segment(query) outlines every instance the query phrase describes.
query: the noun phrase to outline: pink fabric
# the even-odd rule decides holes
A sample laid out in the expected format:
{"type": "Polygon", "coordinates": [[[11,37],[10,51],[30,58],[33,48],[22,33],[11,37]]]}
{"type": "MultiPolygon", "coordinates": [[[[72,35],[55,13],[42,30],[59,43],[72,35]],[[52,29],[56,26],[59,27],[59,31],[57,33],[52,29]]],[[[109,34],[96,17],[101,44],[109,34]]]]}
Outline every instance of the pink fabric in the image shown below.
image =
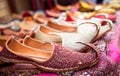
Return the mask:
{"type": "Polygon", "coordinates": [[[119,24],[116,28],[116,30],[114,34],[111,38],[111,40],[108,45],[109,54],[111,59],[113,59],[117,64],[119,62],[120,58],[120,49],[118,45],[119,41],[120,33],[120,26],[119,24]]]}
{"type": "Polygon", "coordinates": [[[59,76],[57,74],[49,73],[42,73],[38,75],[36,76],[59,76]]]}

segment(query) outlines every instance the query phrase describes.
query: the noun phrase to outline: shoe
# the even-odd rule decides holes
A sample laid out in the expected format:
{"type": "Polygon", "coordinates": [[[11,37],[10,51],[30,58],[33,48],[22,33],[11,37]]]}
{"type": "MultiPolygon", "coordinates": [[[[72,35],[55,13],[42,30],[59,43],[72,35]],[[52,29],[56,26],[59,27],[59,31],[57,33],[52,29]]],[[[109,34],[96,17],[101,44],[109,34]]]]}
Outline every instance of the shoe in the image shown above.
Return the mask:
{"type": "Polygon", "coordinates": [[[22,44],[13,38],[11,37],[6,43],[4,48],[3,49],[0,53],[0,60],[1,60],[8,63],[28,63],[32,64],[45,71],[54,72],[58,72],[74,70],[81,69],[82,71],[82,69],[91,67],[96,64],[99,60],[98,54],[99,55],[98,51],[99,51],[96,47],[90,44],[87,44],[80,42],[77,44],[81,44],[81,43],[88,46],[92,48],[94,50],[90,50],[93,52],[81,53],[70,51],[67,49],[57,44],[51,43],[48,44],[52,47],[48,49],[52,49],[51,52],[48,52],[44,50],[38,50],[31,47],[26,46],[22,44]]]}
{"type": "Polygon", "coordinates": [[[0,35],[0,46],[4,46],[5,43],[10,36],[0,35]]]}
{"type": "Polygon", "coordinates": [[[42,26],[38,27],[35,33],[35,38],[40,40],[44,42],[61,42],[61,38],[58,36],[50,33],[55,32],[62,32],[48,27],[46,26],[44,26],[40,25],[42,26]]]}
{"type": "Polygon", "coordinates": [[[38,12],[36,12],[33,16],[34,20],[39,23],[46,23],[51,20],[53,19],[45,16],[45,15],[38,12]]]}
{"type": "Polygon", "coordinates": [[[66,11],[66,21],[76,21],[78,18],[79,17],[75,17],[73,13],[68,11],[66,11]]]}
{"type": "Polygon", "coordinates": [[[51,44],[46,42],[43,42],[37,39],[31,38],[30,36],[26,36],[23,40],[22,43],[27,46],[28,46],[41,50],[46,50],[47,52],[51,52],[52,49],[49,48],[51,48],[51,44]]]}
{"type": "Polygon", "coordinates": [[[108,5],[110,7],[116,10],[119,10],[120,8],[120,1],[119,0],[115,1],[116,0],[111,0],[108,5]]]}
{"type": "MultiPolygon", "coordinates": [[[[92,17],[91,19],[85,20],[81,20],[81,22],[79,22],[79,24],[88,22],[89,23],[90,22],[91,24],[91,22],[96,24],[99,28],[99,33],[95,40],[96,40],[102,37],[112,29],[112,27],[113,23],[109,20],[110,19],[116,19],[114,18],[117,16],[111,15],[106,15],[108,14],[105,15],[106,17],[109,16],[109,17],[109,19],[104,19],[100,19],[99,17],[101,17],[101,13],[100,15],[98,15],[100,14],[96,15],[98,18],[97,18],[92,17]]],[[[70,32],[68,33],[76,32],[77,26],[73,26],[71,25],[67,22],[69,24],[65,24],[64,22],[60,21],[62,22],[58,23],[51,21],[52,22],[48,22],[47,26],[49,26],[51,28],[64,32],[70,32]],[[63,27],[63,22],[64,24],[64,25],[63,27]]],[[[103,13],[102,17],[104,15],[104,14],[103,13]]]]}
{"type": "Polygon", "coordinates": [[[100,13],[104,13],[111,14],[115,14],[116,12],[116,10],[112,8],[104,7],[103,7],[96,12],[100,13]]]}
{"type": "MultiPolygon", "coordinates": [[[[9,37],[10,36],[0,35],[0,53],[2,51],[3,47],[5,44],[5,43],[9,37]]],[[[0,65],[4,63],[4,61],[3,63],[0,59],[0,65]]]]}
{"type": "Polygon", "coordinates": [[[57,0],[54,0],[55,6],[54,10],[55,9],[59,11],[66,11],[72,9],[73,6],[71,5],[64,6],[59,4],[57,0]]]}
{"type": "Polygon", "coordinates": [[[67,17],[66,15],[66,21],[79,21],[80,23],[80,20],[90,19],[91,17],[95,16],[96,13],[97,15],[97,11],[91,12],[81,12],[77,11],[75,12],[71,12],[67,11],[66,13],[67,17]]]}
{"type": "Polygon", "coordinates": [[[22,29],[27,30],[25,31],[29,31],[34,30],[32,29],[39,26],[39,24],[34,20],[26,20],[22,21],[19,25],[21,28],[22,29]]]}
{"type": "Polygon", "coordinates": [[[105,13],[99,13],[94,16],[92,17],[103,19],[108,19],[114,22],[116,21],[116,15],[109,14],[105,13]]]}
{"type": "Polygon", "coordinates": [[[49,21],[47,24],[48,27],[58,30],[64,32],[76,32],[77,28],[78,27],[72,26],[70,26],[66,24],[61,24],[63,23],[59,24],[52,21],[49,21]]]}
{"type": "Polygon", "coordinates": [[[60,11],[53,9],[49,10],[46,10],[45,12],[46,16],[50,17],[57,18],[62,14],[60,11]]]}
{"type": "Polygon", "coordinates": [[[116,10],[119,10],[120,8],[120,4],[112,4],[108,6],[110,6],[110,7],[116,10]]]}
{"type": "Polygon", "coordinates": [[[3,29],[9,28],[11,25],[10,24],[14,19],[10,17],[4,16],[6,17],[1,17],[0,20],[0,30],[3,29]]]}
{"type": "Polygon", "coordinates": [[[81,0],[79,2],[80,7],[79,5],[80,9],[79,7],[80,11],[81,12],[91,12],[95,10],[95,9],[93,5],[90,5],[85,2],[81,0]]]}
{"type": "Polygon", "coordinates": [[[76,32],[68,33],[70,32],[57,33],[53,33],[51,34],[55,34],[59,36],[60,36],[60,37],[62,40],[62,46],[63,46],[71,50],[76,51],[80,51],[80,50],[85,48],[87,46],[85,46],[81,44],[77,44],[75,43],[80,41],[84,42],[89,43],[93,42],[96,37],[98,36],[99,30],[97,27],[97,25],[92,23],[86,23],[88,22],[80,24],[76,32]]]}
{"type": "Polygon", "coordinates": [[[59,4],[56,4],[55,6],[55,10],[56,9],[60,11],[64,11],[72,9],[72,6],[68,5],[69,6],[63,6],[59,4]]]}
{"type": "Polygon", "coordinates": [[[81,41],[88,43],[94,41],[94,40],[97,36],[99,32],[98,26],[96,24],[91,22],[92,23],[89,23],[85,22],[87,23],[83,23],[76,28],[78,29],[74,32],[65,32],[55,30],[57,31],[54,30],[56,29],[52,29],[48,27],[42,26],[42,29],[41,27],[39,28],[38,29],[35,33],[35,38],[45,42],[58,42],[63,44],[61,45],[72,50],[77,51],[79,51],[86,46],[78,44],[75,43],[81,41]],[[87,30],[89,31],[86,31],[87,30]]]}
{"type": "MultiPolygon", "coordinates": [[[[0,50],[1,52],[3,48],[0,44],[0,50]]],[[[0,64],[3,64],[2,60],[1,62],[0,60],[0,64]]]]}
{"type": "Polygon", "coordinates": [[[29,11],[25,11],[21,13],[21,18],[23,21],[26,17],[27,18],[33,19],[33,12],[29,11]]]}

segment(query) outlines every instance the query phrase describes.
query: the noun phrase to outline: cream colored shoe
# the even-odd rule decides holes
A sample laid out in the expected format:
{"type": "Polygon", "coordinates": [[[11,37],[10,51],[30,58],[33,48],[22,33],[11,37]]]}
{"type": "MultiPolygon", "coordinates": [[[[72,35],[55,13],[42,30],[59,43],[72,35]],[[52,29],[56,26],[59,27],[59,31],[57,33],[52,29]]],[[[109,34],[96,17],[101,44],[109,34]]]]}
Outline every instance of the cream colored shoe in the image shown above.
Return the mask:
{"type": "Polygon", "coordinates": [[[41,24],[40,28],[39,26],[35,33],[35,38],[40,40],[44,42],[61,42],[61,38],[58,36],[50,34],[52,32],[60,32],[60,31],[50,28],[46,26],[42,26],[41,24]]]}
{"type": "Polygon", "coordinates": [[[59,35],[61,37],[62,41],[62,46],[63,46],[71,50],[78,51],[79,51],[85,47],[85,45],[75,43],[77,42],[81,42],[80,41],[84,42],[89,43],[93,41],[94,41],[94,40],[98,34],[99,30],[98,32],[98,28],[97,25],[93,23],[88,23],[90,22],[86,23],[88,22],[84,23],[83,23],[78,26],[77,32],[71,33],[65,33],[67,32],[59,33],[51,33],[54,34],[59,35]]]}

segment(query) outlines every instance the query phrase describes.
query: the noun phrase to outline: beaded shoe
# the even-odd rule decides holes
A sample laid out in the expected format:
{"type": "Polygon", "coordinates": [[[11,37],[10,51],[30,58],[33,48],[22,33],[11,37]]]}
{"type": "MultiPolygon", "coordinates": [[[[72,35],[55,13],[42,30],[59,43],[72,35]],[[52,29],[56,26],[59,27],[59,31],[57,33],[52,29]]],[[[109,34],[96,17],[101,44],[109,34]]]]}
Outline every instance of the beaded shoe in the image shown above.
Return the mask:
{"type": "Polygon", "coordinates": [[[18,41],[11,37],[6,43],[4,48],[3,49],[0,53],[0,60],[5,61],[3,62],[20,63],[28,63],[32,64],[36,66],[40,69],[45,70],[43,71],[59,72],[71,70],[75,70],[80,69],[82,70],[84,68],[90,67],[94,65],[98,62],[99,59],[98,54],[99,56],[98,49],[96,47],[90,44],[86,44],[81,42],[79,42],[87,46],[93,48],[90,50],[88,50],[92,52],[82,53],[81,53],[70,51],[67,49],[57,44],[49,43],[50,46],[52,46],[48,49],[52,50],[48,52],[44,50],[38,50],[31,47],[26,46],[22,44],[18,41]]]}

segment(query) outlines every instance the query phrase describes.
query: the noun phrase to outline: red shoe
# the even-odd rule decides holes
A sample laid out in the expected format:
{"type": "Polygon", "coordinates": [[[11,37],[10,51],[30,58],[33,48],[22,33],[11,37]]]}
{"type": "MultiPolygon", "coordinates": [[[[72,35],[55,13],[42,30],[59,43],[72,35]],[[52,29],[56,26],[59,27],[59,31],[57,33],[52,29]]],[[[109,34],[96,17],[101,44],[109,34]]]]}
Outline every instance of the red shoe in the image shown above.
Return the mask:
{"type": "Polygon", "coordinates": [[[97,14],[93,17],[103,19],[108,19],[112,21],[116,21],[116,15],[114,14],[108,14],[104,13],[101,13],[97,14]]]}

